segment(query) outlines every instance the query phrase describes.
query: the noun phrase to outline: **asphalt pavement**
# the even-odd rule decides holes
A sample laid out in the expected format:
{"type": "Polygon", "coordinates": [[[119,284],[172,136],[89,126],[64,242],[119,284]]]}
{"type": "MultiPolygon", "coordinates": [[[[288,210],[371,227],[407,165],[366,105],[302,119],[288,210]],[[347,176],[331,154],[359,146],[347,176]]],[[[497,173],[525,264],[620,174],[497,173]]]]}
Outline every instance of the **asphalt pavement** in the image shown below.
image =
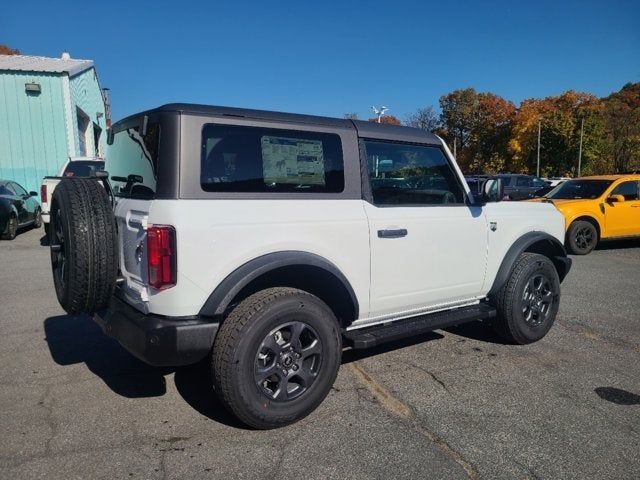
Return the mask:
{"type": "Polygon", "coordinates": [[[503,345],[481,322],[441,331],[367,351],[345,351],[338,379],[331,393],[317,411],[297,424],[274,431],[254,431],[244,428],[225,412],[212,393],[206,365],[176,369],[152,368],[137,360],[104,335],[87,316],[67,316],[55,300],[46,246],[41,246],[42,229],[22,232],[13,242],[0,241],[0,478],[86,479],[90,478],[361,479],[369,478],[530,479],[640,478],[640,241],[613,242],[587,256],[574,258],[574,267],[562,287],[562,302],[556,323],[547,337],[530,346],[503,345]]]}

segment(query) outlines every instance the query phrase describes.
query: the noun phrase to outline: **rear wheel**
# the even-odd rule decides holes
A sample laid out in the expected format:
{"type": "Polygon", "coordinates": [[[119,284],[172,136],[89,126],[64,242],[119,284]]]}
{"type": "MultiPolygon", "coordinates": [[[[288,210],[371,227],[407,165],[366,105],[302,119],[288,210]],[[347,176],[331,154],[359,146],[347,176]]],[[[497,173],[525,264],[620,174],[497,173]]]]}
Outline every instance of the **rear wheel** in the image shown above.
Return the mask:
{"type": "Polygon", "coordinates": [[[0,236],[4,240],[12,240],[16,237],[17,233],[18,225],[18,221],[16,216],[12,214],[9,218],[7,225],[4,232],[0,236]]]}
{"type": "Polygon", "coordinates": [[[583,220],[579,220],[574,222],[573,222],[568,230],[566,240],[567,247],[570,253],[577,255],[585,255],[591,252],[596,246],[598,242],[598,233],[596,228],[591,222],[583,220]]]}
{"type": "Polygon", "coordinates": [[[528,344],[541,339],[547,334],[554,322],[558,310],[560,297],[560,281],[554,265],[546,256],[527,252],[520,255],[515,264],[511,275],[507,282],[499,291],[494,300],[497,310],[497,316],[493,323],[494,331],[508,342],[520,344],[528,344]]]}
{"type": "Polygon", "coordinates": [[[244,423],[255,428],[264,429],[280,427],[294,422],[308,415],[321,403],[328,393],[336,377],[341,359],[341,332],[337,321],[329,307],[316,297],[306,292],[290,288],[270,288],[252,295],[239,304],[222,323],[214,344],[212,362],[214,386],[218,395],[227,408],[244,423]]]}
{"type": "Polygon", "coordinates": [[[51,215],[48,238],[50,247],[54,285],[59,303],[69,314],[90,313],[106,307],[115,287],[117,272],[117,259],[115,219],[105,190],[95,179],[63,179],[55,189],[52,200],[51,215]]]}
{"type": "Polygon", "coordinates": [[[39,209],[37,209],[35,213],[34,222],[33,224],[34,228],[38,229],[39,228],[42,226],[42,217],[41,210],[39,209]]]}

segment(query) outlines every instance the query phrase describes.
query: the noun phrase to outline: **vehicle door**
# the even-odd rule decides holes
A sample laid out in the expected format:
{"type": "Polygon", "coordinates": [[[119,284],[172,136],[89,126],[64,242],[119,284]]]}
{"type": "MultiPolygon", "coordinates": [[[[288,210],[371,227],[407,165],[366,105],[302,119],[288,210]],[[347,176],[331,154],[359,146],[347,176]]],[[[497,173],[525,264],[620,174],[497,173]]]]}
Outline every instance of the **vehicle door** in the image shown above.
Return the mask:
{"type": "Polygon", "coordinates": [[[9,182],[9,188],[15,192],[15,199],[14,204],[17,210],[18,214],[18,223],[23,224],[28,222],[32,220],[32,215],[29,211],[29,201],[30,197],[28,193],[18,184],[14,182],[9,182]]]}
{"type": "Polygon", "coordinates": [[[481,207],[472,207],[466,203],[467,195],[451,161],[440,146],[423,145],[363,139],[361,149],[364,154],[369,182],[362,186],[368,201],[364,203],[370,231],[371,284],[370,291],[371,319],[415,314],[466,302],[479,296],[484,280],[487,252],[487,223],[481,207]]]}
{"type": "Polygon", "coordinates": [[[630,236],[640,234],[640,201],[639,182],[635,180],[621,182],[611,190],[604,204],[605,221],[607,236],[630,236]],[[619,195],[625,198],[623,202],[611,201],[612,195],[619,195]]]}
{"type": "Polygon", "coordinates": [[[145,245],[147,220],[156,188],[156,172],[160,133],[160,124],[151,120],[144,126],[141,120],[132,119],[128,124],[124,124],[115,131],[108,147],[108,171],[115,198],[115,213],[117,227],[120,259],[119,263],[121,275],[125,280],[120,287],[128,302],[143,312],[148,299],[147,290],[148,278],[145,259],[145,245]]]}

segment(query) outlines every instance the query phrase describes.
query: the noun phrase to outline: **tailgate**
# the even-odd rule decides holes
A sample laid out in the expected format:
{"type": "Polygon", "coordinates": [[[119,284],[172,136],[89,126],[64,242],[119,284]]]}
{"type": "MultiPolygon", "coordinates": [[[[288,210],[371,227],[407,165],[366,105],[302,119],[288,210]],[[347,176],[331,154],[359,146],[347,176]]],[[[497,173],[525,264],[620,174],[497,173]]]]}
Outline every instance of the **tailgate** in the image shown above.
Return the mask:
{"type": "Polygon", "coordinates": [[[148,290],[147,291],[148,277],[146,253],[146,229],[151,200],[146,200],[119,198],[116,204],[115,213],[118,235],[119,259],[120,273],[124,280],[119,286],[119,292],[130,304],[142,312],[147,313],[148,290]]]}

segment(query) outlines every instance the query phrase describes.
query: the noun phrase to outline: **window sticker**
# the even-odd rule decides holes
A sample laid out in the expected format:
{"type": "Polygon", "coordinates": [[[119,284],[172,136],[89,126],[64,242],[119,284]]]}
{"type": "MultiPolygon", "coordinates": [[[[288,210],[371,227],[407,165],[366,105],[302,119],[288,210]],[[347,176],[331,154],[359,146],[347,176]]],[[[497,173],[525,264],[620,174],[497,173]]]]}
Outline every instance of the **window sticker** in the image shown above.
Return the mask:
{"type": "Polygon", "coordinates": [[[265,184],[288,184],[325,185],[325,167],[322,140],[309,140],[270,136],[262,136],[261,143],[263,162],[263,173],[265,184]]]}

